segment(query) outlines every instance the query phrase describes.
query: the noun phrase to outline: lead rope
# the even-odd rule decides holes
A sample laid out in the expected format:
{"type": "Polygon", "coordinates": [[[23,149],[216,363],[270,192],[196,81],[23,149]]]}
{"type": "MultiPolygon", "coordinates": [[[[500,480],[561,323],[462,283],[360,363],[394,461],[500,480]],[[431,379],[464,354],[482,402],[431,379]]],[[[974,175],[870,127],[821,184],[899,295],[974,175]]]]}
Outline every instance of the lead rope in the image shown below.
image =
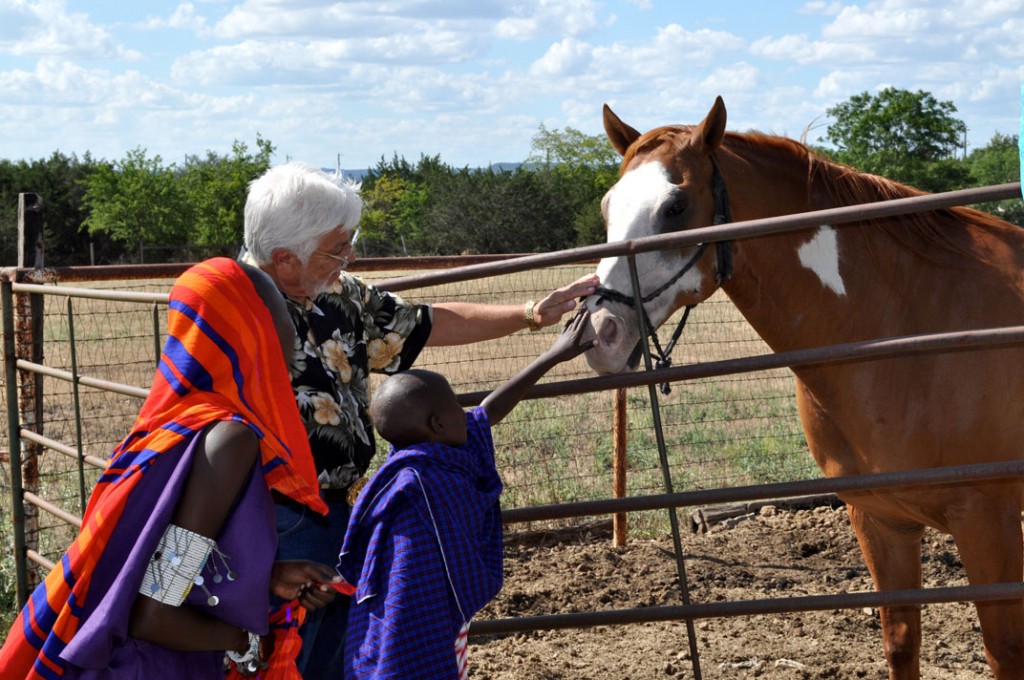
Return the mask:
{"type": "MultiPolygon", "coordinates": [[[[655,362],[655,368],[658,370],[669,368],[672,364],[671,354],[679,339],[684,328],[691,310],[695,308],[696,304],[686,306],[682,317],[665,349],[662,349],[656,332],[651,332],[651,338],[658,355],[655,362]]],[[[663,395],[668,395],[671,391],[671,387],[669,382],[661,383],[659,388],[663,395]]],[[[650,323],[647,319],[648,328],[650,328],[650,323]]]]}

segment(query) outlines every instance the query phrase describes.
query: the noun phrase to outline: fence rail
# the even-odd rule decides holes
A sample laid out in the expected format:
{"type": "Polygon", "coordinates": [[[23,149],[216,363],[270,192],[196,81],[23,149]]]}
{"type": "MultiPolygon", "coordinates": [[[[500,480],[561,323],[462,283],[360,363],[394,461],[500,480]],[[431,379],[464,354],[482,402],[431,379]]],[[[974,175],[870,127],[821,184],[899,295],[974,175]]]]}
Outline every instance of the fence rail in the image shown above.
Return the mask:
{"type": "MultiPolygon", "coordinates": [[[[700,355],[691,364],[621,376],[587,377],[583,369],[568,369],[530,390],[528,400],[572,397],[574,412],[547,405],[529,412],[508,438],[496,442],[505,454],[499,461],[512,502],[502,515],[506,524],[546,522],[606,514],[635,513],[697,505],[932,483],[937,484],[1024,476],[1024,463],[994,464],[835,479],[818,479],[808,466],[793,463],[797,455],[808,459],[799,428],[774,431],[780,421],[796,422],[791,397],[779,397],[779,383],[788,383],[784,368],[832,362],[866,361],[918,352],[971,351],[1021,345],[1024,326],[881,339],[775,354],[768,353],[735,313],[698,322],[689,348],[700,355]],[[771,466],[797,478],[780,482],[765,478],[764,472],[737,471],[729,477],[689,478],[694,457],[704,466],[724,461],[705,451],[731,447],[737,428],[693,444],[662,425],[662,414],[676,417],[676,428],[697,429],[688,419],[697,400],[705,412],[708,404],[746,400],[777,411],[749,417],[788,445],[784,460],[772,459],[771,466]],[[659,461],[649,463],[649,477],[629,488],[629,498],[607,498],[607,486],[576,487],[586,474],[604,482],[612,465],[607,441],[612,429],[610,401],[603,406],[608,418],[595,418],[594,398],[609,390],[634,403],[629,411],[631,456],[638,461],[656,447],[659,461]],[[627,389],[669,382],[696,385],[669,404],[626,394],[627,389]],[[536,471],[553,469],[552,458],[569,474],[547,478],[549,488],[535,488],[536,471]],[[760,383],[741,394],[738,375],[759,375],[760,383]],[[567,425],[583,443],[565,448],[567,425]],[[662,473],[666,493],[654,493],[657,473],[662,473]],[[670,466],[666,450],[671,447],[678,460],[670,466]],[[673,492],[673,483],[698,490],[673,492]],[[595,473],[592,460],[605,461],[595,473]]],[[[151,265],[144,267],[86,267],[49,270],[4,269],[2,298],[10,485],[19,602],[25,601],[29,579],[27,561],[50,567],[68,535],[39,522],[39,510],[74,529],[81,519],[67,505],[83,507],[91,469],[102,466],[101,448],[109,449],[148,391],[139,385],[151,375],[161,333],[160,311],[167,301],[166,282],[153,284],[161,291],[100,290],[95,283],[109,276],[124,282],[175,277],[186,265],[151,265]],[[99,360],[105,345],[125,338],[132,349],[116,360],[99,360]],[[150,306],[140,314],[102,306],[114,303],[150,306]],[[46,449],[78,467],[74,469],[41,458],[46,449]],[[122,332],[112,340],[102,323],[115,317],[122,332]],[[58,359],[55,366],[42,361],[44,337],[58,359]],[[43,298],[66,300],[64,309],[44,308],[43,298]],[[94,307],[76,311],[70,299],[89,301],[94,307]],[[91,282],[95,287],[54,285],[64,281],[91,282]],[[43,435],[45,424],[57,425],[58,434],[43,435]],[[64,414],[67,400],[74,401],[74,416],[64,414]],[[95,314],[85,330],[74,325],[95,314]],[[60,382],[72,385],[71,391],[51,388],[60,382]],[[54,499],[44,492],[63,488],[54,499]]],[[[452,266],[465,260],[434,258],[359,261],[356,267],[378,286],[411,297],[428,292],[433,300],[474,295],[486,300],[550,290],[553,278],[538,273],[551,269],[562,284],[574,278],[571,267],[599,259],[775,233],[1021,196],[1019,183],[732,224],[539,255],[478,257],[470,265],[452,266]],[[409,276],[389,276],[404,266],[441,269],[409,276]]],[[[672,519],[684,606],[474,622],[471,635],[562,627],[600,625],[830,608],[1016,598],[1024,595],[1022,583],[690,605],[676,524],[672,519]]],[[[512,363],[534,356],[548,337],[503,341],[504,353],[495,353],[494,346],[426,353],[420,363],[439,367],[451,377],[464,404],[478,403],[512,363]]],[[[740,446],[757,447],[755,436],[742,430],[740,446]]],[[[716,310],[730,309],[724,300],[716,310]]]]}

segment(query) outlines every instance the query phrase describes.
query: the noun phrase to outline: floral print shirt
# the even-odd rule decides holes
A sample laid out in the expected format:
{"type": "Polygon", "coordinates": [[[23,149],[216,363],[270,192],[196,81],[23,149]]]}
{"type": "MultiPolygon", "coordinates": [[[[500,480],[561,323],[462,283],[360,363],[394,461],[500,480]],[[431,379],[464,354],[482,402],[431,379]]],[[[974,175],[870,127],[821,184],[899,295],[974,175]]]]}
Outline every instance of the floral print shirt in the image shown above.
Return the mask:
{"type": "Polygon", "coordinates": [[[299,337],[290,359],[290,372],[297,403],[308,432],[321,488],[345,489],[365,473],[375,452],[374,432],[367,410],[369,403],[369,371],[393,373],[410,368],[425,344],[432,328],[432,315],[430,306],[407,303],[398,296],[375,288],[352,274],[342,272],[332,290],[304,303],[285,298],[299,337]]]}

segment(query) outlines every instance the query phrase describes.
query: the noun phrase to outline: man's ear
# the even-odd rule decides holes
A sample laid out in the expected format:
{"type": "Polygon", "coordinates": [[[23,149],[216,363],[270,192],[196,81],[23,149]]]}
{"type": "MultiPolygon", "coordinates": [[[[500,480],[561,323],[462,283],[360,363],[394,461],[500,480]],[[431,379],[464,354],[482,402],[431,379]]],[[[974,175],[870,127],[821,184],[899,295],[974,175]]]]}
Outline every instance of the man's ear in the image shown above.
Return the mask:
{"type": "Polygon", "coordinates": [[[428,426],[432,434],[439,437],[445,433],[444,426],[441,419],[438,414],[431,413],[428,419],[428,426]]]}
{"type": "Polygon", "coordinates": [[[271,254],[271,260],[275,268],[279,270],[283,267],[293,267],[301,265],[298,258],[291,250],[284,248],[275,248],[271,254]]]}

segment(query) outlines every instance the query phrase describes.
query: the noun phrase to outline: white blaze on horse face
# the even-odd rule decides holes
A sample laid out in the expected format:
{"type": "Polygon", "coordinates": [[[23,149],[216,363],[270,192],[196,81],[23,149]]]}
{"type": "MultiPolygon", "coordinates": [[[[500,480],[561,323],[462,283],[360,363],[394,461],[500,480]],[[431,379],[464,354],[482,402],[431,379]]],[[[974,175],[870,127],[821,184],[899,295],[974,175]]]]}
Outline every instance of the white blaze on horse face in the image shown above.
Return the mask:
{"type": "MultiPolygon", "coordinates": [[[[676,185],[670,181],[670,174],[661,162],[649,162],[629,171],[614,185],[607,195],[605,204],[608,236],[608,243],[654,235],[658,209],[676,189],[676,185]]],[[[605,287],[627,293],[632,290],[627,260],[623,258],[603,258],[596,271],[605,287]]],[[[662,253],[657,252],[638,256],[643,279],[652,283],[651,288],[668,279],[675,273],[674,264],[662,253]]],[[[679,283],[686,282],[695,290],[699,288],[699,273],[694,268],[679,283]]],[[[653,323],[658,323],[656,308],[665,306],[665,300],[657,299],[647,308],[653,323]]],[[[666,294],[665,299],[671,299],[672,295],[666,294]]]]}
{"type": "MultiPolygon", "coordinates": [[[[621,177],[604,198],[602,208],[607,223],[609,243],[655,235],[659,229],[659,212],[665,201],[672,197],[677,190],[666,167],[661,162],[649,162],[631,170],[621,177]]],[[[591,322],[599,339],[599,344],[587,352],[587,363],[600,374],[618,373],[629,369],[628,360],[640,337],[636,311],[628,305],[594,295],[586,300],[592,312],[591,322]]],[[[701,273],[696,266],[675,280],[692,251],[681,253],[675,250],[644,253],[637,256],[637,267],[643,294],[650,294],[666,288],[643,305],[647,317],[656,328],[673,312],[681,291],[700,291],[701,273]]],[[[597,269],[603,287],[627,295],[633,294],[628,257],[603,258],[597,269]]]]}
{"type": "Polygon", "coordinates": [[[664,199],[676,187],[669,179],[669,173],[661,162],[651,162],[640,166],[626,173],[611,189],[608,196],[608,241],[611,242],[651,235],[651,226],[658,207],[664,199]]]}
{"type": "Polygon", "coordinates": [[[834,229],[827,225],[822,225],[814,237],[800,248],[798,254],[802,265],[816,274],[823,284],[839,296],[846,296],[844,281],[839,270],[839,255],[837,235],[834,229]]]}

